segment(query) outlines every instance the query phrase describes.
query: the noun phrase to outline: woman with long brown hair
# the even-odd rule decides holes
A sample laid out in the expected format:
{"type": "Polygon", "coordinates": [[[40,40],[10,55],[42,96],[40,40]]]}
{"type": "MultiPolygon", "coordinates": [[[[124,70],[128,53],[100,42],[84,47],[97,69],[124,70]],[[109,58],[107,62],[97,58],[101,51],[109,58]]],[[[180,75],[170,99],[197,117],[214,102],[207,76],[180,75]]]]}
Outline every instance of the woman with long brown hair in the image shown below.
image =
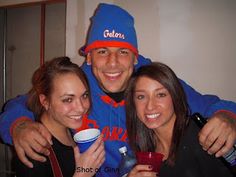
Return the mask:
{"type": "Polygon", "coordinates": [[[162,63],[155,63],[142,67],[131,77],[126,94],[126,100],[127,128],[129,143],[134,152],[142,151],[157,152],[164,154],[164,159],[160,170],[160,174],[154,174],[152,171],[152,167],[145,165],[136,165],[131,171],[128,176],[150,176],[159,175],[165,177],[183,177],[187,176],[202,177],[209,176],[220,177],[233,176],[220,160],[204,151],[199,143],[198,139],[199,127],[189,118],[190,114],[187,103],[185,94],[180,82],[176,75],[169,67],[162,63]]]}

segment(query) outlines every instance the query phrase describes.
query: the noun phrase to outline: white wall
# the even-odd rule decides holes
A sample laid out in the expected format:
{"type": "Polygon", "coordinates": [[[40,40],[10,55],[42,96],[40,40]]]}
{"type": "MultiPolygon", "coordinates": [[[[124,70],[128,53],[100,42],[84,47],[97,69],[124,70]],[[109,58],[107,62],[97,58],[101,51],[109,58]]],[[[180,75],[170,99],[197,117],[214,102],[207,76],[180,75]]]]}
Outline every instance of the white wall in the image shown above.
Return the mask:
{"type": "Polygon", "coordinates": [[[161,61],[171,66],[178,76],[187,82],[197,90],[204,94],[208,93],[217,95],[224,99],[236,101],[236,83],[233,81],[236,74],[236,20],[236,0],[141,0],[131,0],[127,1],[121,0],[106,1],[92,0],[71,0],[67,2],[67,33],[66,54],[73,58],[75,63],[82,64],[83,58],[77,54],[77,49],[84,44],[86,34],[89,23],[89,19],[92,15],[98,3],[103,2],[113,3],[119,5],[127,10],[134,16],[139,44],[139,50],[141,54],[152,59],[154,61],[161,61]]]}
{"type": "Polygon", "coordinates": [[[202,93],[212,93],[221,96],[222,98],[236,101],[236,84],[235,80],[236,72],[236,4],[236,0],[179,0],[175,1],[171,0],[160,0],[160,60],[169,64],[180,77],[202,93]]]}

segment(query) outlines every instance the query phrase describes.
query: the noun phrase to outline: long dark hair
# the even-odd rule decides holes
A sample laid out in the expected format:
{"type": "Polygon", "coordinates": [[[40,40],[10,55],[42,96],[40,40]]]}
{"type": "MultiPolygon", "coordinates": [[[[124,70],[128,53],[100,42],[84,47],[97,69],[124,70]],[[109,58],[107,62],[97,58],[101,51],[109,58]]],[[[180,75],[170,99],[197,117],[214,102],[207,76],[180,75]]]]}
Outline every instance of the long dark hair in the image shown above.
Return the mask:
{"type": "Polygon", "coordinates": [[[41,104],[39,99],[39,95],[42,94],[49,98],[53,89],[53,81],[58,74],[62,74],[73,73],[77,75],[80,79],[85,87],[89,93],[89,99],[91,104],[91,101],[89,85],[89,84],[86,76],[80,67],[76,64],[71,62],[69,57],[58,57],[46,62],[34,72],[32,79],[32,87],[28,94],[27,106],[34,113],[37,118],[40,117],[44,110],[44,108],[41,104]]]}
{"type": "Polygon", "coordinates": [[[158,145],[156,141],[156,136],[153,130],[148,128],[139,120],[134,102],[134,93],[136,85],[138,78],[144,76],[157,81],[163,85],[167,89],[171,96],[173,103],[176,116],[176,120],[174,126],[173,133],[169,155],[167,161],[168,164],[173,165],[175,161],[176,157],[176,152],[179,145],[180,140],[183,135],[184,130],[188,122],[188,108],[185,94],[181,84],[179,80],[173,71],[166,65],[162,63],[158,62],[153,62],[152,64],[144,66],[140,68],[135,72],[131,78],[127,89],[125,94],[126,102],[126,123],[128,135],[129,143],[134,152],[141,151],[148,151],[155,152],[155,150],[158,145]]]}

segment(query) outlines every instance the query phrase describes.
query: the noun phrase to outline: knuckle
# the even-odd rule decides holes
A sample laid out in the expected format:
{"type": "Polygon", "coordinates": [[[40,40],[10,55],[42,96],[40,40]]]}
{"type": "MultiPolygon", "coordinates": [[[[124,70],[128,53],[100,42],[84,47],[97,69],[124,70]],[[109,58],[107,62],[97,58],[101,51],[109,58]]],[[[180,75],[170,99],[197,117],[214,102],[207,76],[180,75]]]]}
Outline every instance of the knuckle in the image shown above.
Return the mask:
{"type": "Polygon", "coordinates": [[[24,149],[27,147],[27,141],[24,139],[20,139],[17,144],[17,147],[20,147],[24,149]]]}
{"type": "Polygon", "coordinates": [[[228,147],[224,147],[226,148],[222,148],[221,151],[222,154],[227,154],[230,150],[230,148],[228,147]]]}
{"type": "Polygon", "coordinates": [[[199,136],[199,140],[202,144],[205,140],[206,138],[206,135],[201,131],[198,136],[199,136]]]}
{"type": "Polygon", "coordinates": [[[232,128],[231,127],[227,122],[222,122],[221,125],[222,130],[224,130],[224,131],[232,128]]]}
{"type": "Polygon", "coordinates": [[[207,144],[211,145],[216,142],[216,137],[212,136],[209,136],[207,139],[207,144]]]}
{"type": "Polygon", "coordinates": [[[44,153],[46,150],[44,147],[40,146],[38,148],[38,152],[40,153],[44,153]]]}
{"type": "Polygon", "coordinates": [[[220,139],[221,140],[217,140],[215,143],[215,147],[216,146],[220,148],[225,144],[225,141],[224,141],[220,139]]]}
{"type": "Polygon", "coordinates": [[[17,152],[17,155],[22,162],[25,161],[25,155],[23,153],[19,152],[17,152]]]}
{"type": "Polygon", "coordinates": [[[36,152],[42,152],[42,148],[39,146],[35,146],[34,149],[36,152]]]}
{"type": "Polygon", "coordinates": [[[29,161],[25,158],[19,159],[23,162],[22,163],[28,166],[29,165],[29,161]]]}
{"type": "Polygon", "coordinates": [[[33,138],[35,134],[35,130],[30,129],[30,130],[23,132],[25,133],[21,135],[25,137],[23,138],[29,139],[33,139],[33,138]]]}
{"type": "Polygon", "coordinates": [[[47,143],[46,143],[45,139],[39,139],[41,147],[42,148],[43,148],[47,147],[47,143]]]}
{"type": "Polygon", "coordinates": [[[40,159],[36,156],[38,155],[32,154],[29,156],[34,160],[39,161],[40,159]]]}

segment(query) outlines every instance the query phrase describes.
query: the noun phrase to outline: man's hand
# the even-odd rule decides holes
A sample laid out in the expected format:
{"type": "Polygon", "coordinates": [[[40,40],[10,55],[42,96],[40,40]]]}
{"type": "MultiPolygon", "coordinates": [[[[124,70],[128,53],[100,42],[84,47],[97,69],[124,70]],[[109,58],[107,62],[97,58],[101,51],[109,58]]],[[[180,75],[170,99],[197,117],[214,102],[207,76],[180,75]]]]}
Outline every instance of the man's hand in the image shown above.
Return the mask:
{"type": "Polygon", "coordinates": [[[215,114],[210,118],[209,118],[207,123],[202,129],[199,134],[199,140],[204,150],[205,150],[210,154],[215,154],[216,158],[225,155],[232,148],[236,141],[236,119],[232,116],[226,112],[219,112],[215,114]]]}
{"type": "Polygon", "coordinates": [[[27,157],[27,156],[37,161],[45,162],[46,158],[40,154],[49,155],[49,151],[47,148],[51,144],[51,135],[47,128],[42,125],[42,124],[28,120],[21,120],[23,121],[18,121],[14,126],[12,132],[13,145],[20,160],[27,166],[31,168],[33,168],[33,164],[31,163],[27,157]]]}

